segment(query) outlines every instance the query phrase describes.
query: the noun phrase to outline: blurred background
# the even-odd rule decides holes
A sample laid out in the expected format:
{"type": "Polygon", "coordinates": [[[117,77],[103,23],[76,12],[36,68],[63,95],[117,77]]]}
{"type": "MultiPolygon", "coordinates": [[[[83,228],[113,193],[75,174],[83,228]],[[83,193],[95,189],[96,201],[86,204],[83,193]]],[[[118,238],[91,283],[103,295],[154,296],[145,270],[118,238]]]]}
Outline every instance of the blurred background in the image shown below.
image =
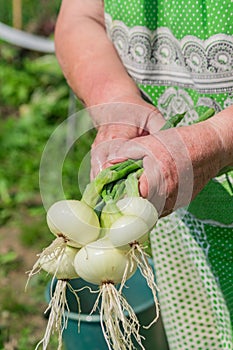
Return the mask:
{"type": "MultiPolygon", "coordinates": [[[[33,348],[43,335],[46,323],[43,313],[46,307],[45,298],[45,287],[49,278],[43,272],[33,278],[26,293],[24,289],[27,278],[26,271],[30,270],[36,259],[36,255],[54,239],[46,226],[45,213],[41,200],[39,188],[39,169],[42,152],[49,137],[55,128],[72,112],[80,110],[82,106],[78,100],[74,100],[61,71],[53,52],[44,52],[29,49],[13,43],[2,37],[0,32],[0,349],[9,350],[28,350],[33,348]]],[[[0,0],[0,22],[12,28],[35,35],[34,44],[39,45],[40,37],[53,40],[53,32],[61,0],[50,1],[44,0],[0,0]]],[[[94,136],[90,134],[79,139],[71,149],[65,161],[63,169],[63,183],[66,196],[72,198],[80,198],[80,193],[77,184],[77,174],[82,158],[88,151],[94,136]]],[[[50,349],[56,349],[56,337],[53,337],[50,349]]]]}

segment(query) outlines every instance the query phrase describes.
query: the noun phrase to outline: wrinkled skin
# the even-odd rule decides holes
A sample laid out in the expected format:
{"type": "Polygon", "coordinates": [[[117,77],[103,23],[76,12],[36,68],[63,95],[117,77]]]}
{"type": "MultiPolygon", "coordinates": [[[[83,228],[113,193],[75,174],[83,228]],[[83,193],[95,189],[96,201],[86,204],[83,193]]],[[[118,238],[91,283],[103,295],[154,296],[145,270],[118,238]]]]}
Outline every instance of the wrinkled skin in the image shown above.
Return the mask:
{"type": "Polygon", "coordinates": [[[227,110],[223,111],[211,119],[195,125],[170,129],[162,131],[157,130],[141,132],[137,128],[112,125],[100,129],[93,147],[92,161],[93,167],[97,173],[102,168],[129,158],[136,159],[143,159],[144,172],[139,181],[139,189],[142,196],[147,197],[154,204],[158,211],[160,216],[164,216],[170,213],[177,208],[189,204],[192,199],[196,196],[211,178],[217,175],[222,168],[233,164],[233,157],[232,136],[224,124],[224,119],[231,119],[232,107],[227,110]],[[225,140],[221,135],[226,134],[225,140]],[[95,166],[98,160],[98,167],[95,166]]]}
{"type": "Polygon", "coordinates": [[[124,140],[129,140],[147,135],[154,134],[164,125],[165,121],[160,112],[152,105],[146,102],[142,98],[121,98],[121,102],[115,102],[98,106],[92,109],[92,118],[98,130],[96,138],[92,146],[92,169],[91,178],[93,179],[101,169],[111,165],[113,160],[112,157],[113,153],[118,149],[124,140]],[[128,102],[122,102],[124,99],[128,102]]]}

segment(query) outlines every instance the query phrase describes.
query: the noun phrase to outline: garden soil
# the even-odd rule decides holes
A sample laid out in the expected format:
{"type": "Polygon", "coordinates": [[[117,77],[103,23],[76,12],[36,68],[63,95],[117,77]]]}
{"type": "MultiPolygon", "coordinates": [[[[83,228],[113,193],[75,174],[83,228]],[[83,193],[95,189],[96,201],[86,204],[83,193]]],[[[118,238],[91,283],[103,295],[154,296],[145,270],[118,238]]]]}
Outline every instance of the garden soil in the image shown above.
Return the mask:
{"type": "MultiPolygon", "coordinates": [[[[47,305],[44,300],[43,285],[38,288],[38,282],[32,280],[26,292],[25,287],[27,279],[26,271],[30,270],[36,259],[37,250],[23,246],[20,240],[20,230],[14,227],[2,227],[0,230],[0,256],[6,256],[11,252],[15,252],[15,258],[8,268],[6,263],[0,266],[0,332],[1,340],[4,350],[32,350],[34,346],[42,337],[46,326],[46,320],[43,313],[47,305]],[[36,284],[36,290],[32,289],[36,284]]],[[[50,349],[53,350],[52,346],[50,349]]]]}

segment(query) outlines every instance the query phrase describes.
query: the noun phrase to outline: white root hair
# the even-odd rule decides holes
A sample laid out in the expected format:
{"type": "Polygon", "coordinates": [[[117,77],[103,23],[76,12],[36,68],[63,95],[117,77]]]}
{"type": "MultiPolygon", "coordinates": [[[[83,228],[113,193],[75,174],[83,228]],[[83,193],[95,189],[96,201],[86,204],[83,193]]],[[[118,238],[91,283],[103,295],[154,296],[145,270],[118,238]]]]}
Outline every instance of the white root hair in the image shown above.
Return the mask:
{"type": "Polygon", "coordinates": [[[145,350],[142,341],[143,337],[139,334],[140,326],[139,322],[133,308],[129,305],[127,301],[117,289],[111,281],[105,281],[100,287],[100,291],[91,313],[92,313],[97,309],[101,298],[100,315],[100,322],[103,334],[107,344],[109,350],[132,350],[137,348],[134,344],[133,339],[141,348],[141,349],[145,350]]]}
{"type": "MultiPolygon", "coordinates": [[[[81,305],[80,300],[77,294],[77,292],[72,286],[69,282],[67,282],[67,286],[71,292],[72,292],[75,297],[77,303],[78,309],[78,315],[82,314],[81,313],[81,305]]],[[[80,332],[80,316],[78,319],[78,332],[80,332]]]]}
{"type": "Polygon", "coordinates": [[[44,258],[51,260],[55,260],[53,259],[59,260],[57,266],[57,268],[55,272],[53,278],[56,274],[58,269],[67,245],[67,241],[64,236],[59,236],[47,247],[39,254],[37,254],[38,258],[31,270],[27,272],[28,276],[27,283],[26,281],[25,291],[27,288],[31,278],[42,270],[41,263],[42,262],[44,258]]]}
{"type": "MultiPolygon", "coordinates": [[[[79,298],[72,286],[70,284],[68,280],[57,280],[55,289],[53,292],[53,282],[51,282],[51,298],[49,304],[44,313],[49,313],[48,321],[44,337],[40,340],[35,349],[36,350],[42,345],[43,350],[47,349],[52,333],[53,335],[56,331],[58,335],[58,345],[57,350],[62,350],[62,337],[63,331],[67,328],[68,320],[69,313],[70,311],[66,296],[67,286],[71,292],[74,293],[77,302],[78,308],[78,314],[80,315],[81,311],[80,302],[79,298]]],[[[80,326],[80,319],[78,322],[78,326],[80,326]]]]}
{"type": "Polygon", "coordinates": [[[148,326],[144,326],[144,328],[148,329],[149,328],[155,323],[156,323],[159,317],[160,313],[159,303],[158,301],[157,292],[159,292],[159,289],[155,282],[155,278],[153,270],[149,263],[147,256],[148,256],[144,250],[138,242],[135,242],[131,244],[131,248],[128,253],[130,257],[131,261],[131,265],[136,263],[142,275],[143,275],[147,282],[148,287],[150,288],[153,296],[155,307],[155,317],[148,326]]]}
{"type": "Polygon", "coordinates": [[[63,331],[67,326],[68,318],[67,314],[69,311],[69,307],[66,299],[66,295],[67,281],[65,280],[58,280],[54,291],[48,306],[44,313],[49,313],[49,317],[46,329],[44,336],[41,340],[37,345],[35,349],[36,350],[42,345],[43,350],[47,349],[50,339],[51,335],[56,331],[58,334],[58,346],[57,350],[61,350],[62,346],[62,335],[63,331]]]}

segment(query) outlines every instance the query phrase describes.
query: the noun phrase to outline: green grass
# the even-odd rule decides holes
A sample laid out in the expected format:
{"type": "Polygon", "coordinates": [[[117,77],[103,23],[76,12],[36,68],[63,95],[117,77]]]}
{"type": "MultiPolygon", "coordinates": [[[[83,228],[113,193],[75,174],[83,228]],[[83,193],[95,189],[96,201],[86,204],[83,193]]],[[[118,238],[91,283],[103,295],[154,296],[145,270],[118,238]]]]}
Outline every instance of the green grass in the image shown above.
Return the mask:
{"type": "MultiPolygon", "coordinates": [[[[46,222],[46,212],[41,201],[39,182],[39,173],[41,157],[47,141],[53,132],[68,116],[70,90],[64,78],[54,55],[43,55],[26,51],[23,51],[0,41],[0,188],[0,228],[1,232],[0,245],[0,350],[3,350],[6,342],[17,339],[17,350],[33,349],[45,330],[39,330],[34,320],[36,316],[43,320],[43,313],[46,305],[44,294],[46,285],[50,278],[42,272],[31,280],[29,289],[26,294],[22,285],[25,278],[25,263],[22,251],[27,255],[33,256],[37,254],[52,241],[53,235],[49,232],[46,222]],[[16,229],[14,236],[17,241],[12,246],[9,238],[5,247],[3,243],[16,229]],[[17,280],[22,283],[18,288],[14,287],[17,280]]],[[[89,151],[96,132],[92,130],[77,140],[69,151],[63,165],[62,174],[65,195],[70,198],[80,198],[81,194],[77,175],[84,158],[89,151]]],[[[31,0],[24,22],[29,23],[30,14],[33,8],[34,13],[32,17],[35,21],[39,5],[31,0]]],[[[0,18],[9,15],[6,10],[10,5],[11,1],[0,0],[0,18]]],[[[54,334],[50,344],[50,349],[56,349],[57,340],[54,334]]],[[[83,106],[77,100],[76,107],[77,112],[83,106]]],[[[83,176],[84,181],[88,181],[88,169],[83,176]]],[[[26,6],[27,0],[22,2],[26,6]]],[[[54,5],[60,3],[55,1],[54,5]]]]}
{"type": "MultiPolygon", "coordinates": [[[[41,157],[47,141],[57,126],[67,118],[70,92],[54,55],[33,55],[29,54],[20,59],[18,49],[12,49],[8,44],[0,44],[1,49],[0,58],[0,137],[1,141],[0,158],[0,224],[7,221],[18,204],[32,203],[39,194],[39,170],[41,157]]],[[[77,183],[77,172],[82,159],[90,149],[91,144],[95,133],[91,131],[88,136],[82,137],[75,143],[64,161],[63,171],[64,185],[67,196],[79,197],[80,193],[77,183]]],[[[77,101],[76,110],[80,110],[81,106],[77,101]]]]}
{"type": "MultiPolygon", "coordinates": [[[[51,54],[45,55],[20,49],[0,41],[0,215],[0,350],[5,350],[5,346],[19,350],[33,349],[41,338],[45,330],[46,322],[43,318],[43,313],[46,307],[45,296],[45,289],[50,277],[43,272],[33,277],[25,294],[24,288],[26,279],[25,272],[33,267],[27,265],[35,263],[36,255],[52,241],[53,236],[48,229],[46,222],[46,213],[41,200],[39,182],[39,173],[41,157],[46,143],[53,132],[61,123],[67,119],[70,100],[70,90],[64,78],[55,56],[51,54]]],[[[54,25],[61,1],[57,0],[52,1],[42,0],[38,1],[28,0],[22,0],[23,10],[23,30],[41,35],[52,35],[52,26],[54,25]]],[[[81,192],[78,182],[78,171],[90,147],[96,133],[92,130],[77,140],[68,152],[62,168],[62,177],[65,196],[71,198],[80,198],[81,192]]],[[[12,1],[0,0],[0,21],[12,26],[12,1]]],[[[56,334],[51,337],[49,349],[57,349],[57,338],[56,334]]],[[[88,182],[89,171],[87,167],[82,176],[82,182],[88,182]]],[[[84,107],[77,100],[74,108],[78,111],[84,107]]]]}

